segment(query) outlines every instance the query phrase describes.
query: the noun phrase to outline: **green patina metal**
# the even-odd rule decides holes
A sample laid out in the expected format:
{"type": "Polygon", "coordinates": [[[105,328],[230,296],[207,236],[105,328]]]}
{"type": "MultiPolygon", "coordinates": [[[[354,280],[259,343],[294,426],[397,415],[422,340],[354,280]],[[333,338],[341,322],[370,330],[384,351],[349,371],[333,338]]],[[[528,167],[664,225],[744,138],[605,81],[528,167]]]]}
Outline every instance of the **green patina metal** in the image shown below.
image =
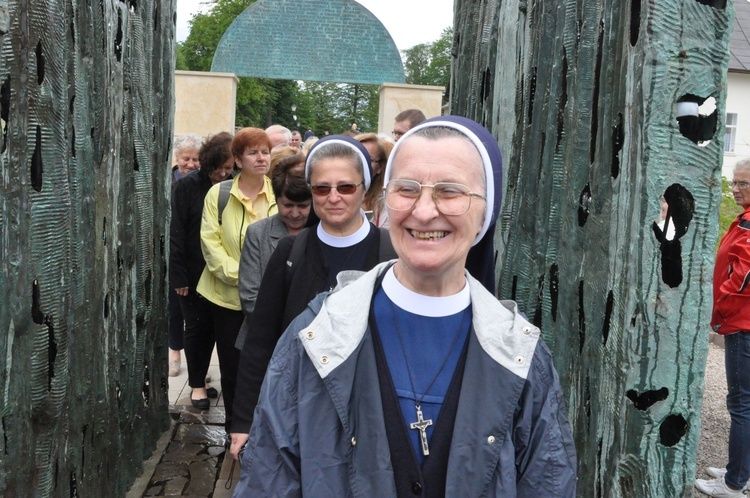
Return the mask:
{"type": "Polygon", "coordinates": [[[387,30],[373,14],[353,0],[310,0],[302,4],[294,0],[258,0],[237,17],[224,34],[216,50],[211,68],[212,72],[229,72],[241,76],[360,84],[405,83],[405,78],[400,53],[387,30]]]}
{"type": "MultiPolygon", "coordinates": [[[[451,103],[451,112],[477,119],[492,128],[506,157],[506,191],[498,235],[499,295],[515,299],[541,329],[552,350],[564,386],[579,457],[579,497],[692,497],[711,306],[711,278],[717,229],[728,47],[734,8],[712,0],[457,0],[451,103]],[[696,207],[685,233],[669,244],[657,239],[652,225],[660,210],[660,196],[674,183],[688,189],[696,207]],[[708,143],[700,146],[680,132],[675,103],[686,96],[715,97],[719,122],[708,143]]],[[[670,209],[675,216],[687,205],[687,195],[673,199],[670,209]]]]}
{"type": "Polygon", "coordinates": [[[4,133],[0,140],[0,298],[0,400],[0,495],[10,497],[53,496],[122,497],[163,431],[169,428],[166,359],[166,244],[169,215],[169,164],[173,108],[174,0],[103,1],[37,0],[0,0],[0,112],[4,133]]]}

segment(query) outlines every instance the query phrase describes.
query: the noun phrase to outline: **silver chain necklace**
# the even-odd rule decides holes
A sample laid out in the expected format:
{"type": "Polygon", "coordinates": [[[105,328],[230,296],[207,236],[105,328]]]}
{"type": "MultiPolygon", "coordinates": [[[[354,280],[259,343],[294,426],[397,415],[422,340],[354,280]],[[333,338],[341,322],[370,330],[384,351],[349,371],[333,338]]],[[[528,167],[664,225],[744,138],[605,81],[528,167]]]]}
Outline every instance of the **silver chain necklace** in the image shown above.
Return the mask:
{"type": "Polygon", "coordinates": [[[448,353],[445,357],[440,367],[430,382],[422,395],[416,400],[417,394],[412,374],[409,366],[403,341],[398,325],[398,321],[394,307],[393,302],[388,298],[390,304],[395,327],[401,348],[404,357],[404,361],[415,398],[415,405],[417,421],[410,423],[410,429],[419,431],[422,452],[424,456],[429,456],[429,449],[426,431],[429,426],[433,425],[432,419],[424,419],[421,404],[424,398],[439,376],[445,367],[457,344],[465,323],[466,317],[468,314],[467,309],[464,310],[461,324],[458,330],[448,353]]]}

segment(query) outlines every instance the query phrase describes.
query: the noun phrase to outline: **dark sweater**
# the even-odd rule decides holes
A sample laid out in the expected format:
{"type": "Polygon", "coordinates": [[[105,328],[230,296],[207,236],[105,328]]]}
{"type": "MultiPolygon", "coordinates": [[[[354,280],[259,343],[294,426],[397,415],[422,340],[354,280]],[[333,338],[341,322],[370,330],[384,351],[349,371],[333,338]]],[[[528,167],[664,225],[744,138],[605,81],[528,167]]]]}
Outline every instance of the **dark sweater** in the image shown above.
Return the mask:
{"type": "Polygon", "coordinates": [[[172,218],[170,228],[170,288],[177,288],[189,287],[194,291],[205,265],[200,242],[200,229],[205,195],[213,184],[207,174],[200,170],[191,172],[173,184],[171,205],[172,209],[172,218]]]}
{"type": "MultiPolygon", "coordinates": [[[[288,236],[280,240],[268,263],[262,280],[253,314],[250,318],[251,324],[240,358],[233,418],[231,432],[248,433],[252,423],[252,418],[266,370],[278,340],[289,325],[318,293],[329,290],[329,271],[323,253],[323,244],[317,236],[315,228],[309,228],[302,231],[297,237],[307,237],[304,258],[296,264],[296,268],[288,270],[287,263],[296,237],[288,236]],[[287,271],[293,271],[290,280],[287,271]]],[[[365,241],[370,241],[361,267],[349,267],[344,269],[367,271],[394,254],[380,256],[379,251],[381,231],[371,225],[371,232],[365,241]]]]}

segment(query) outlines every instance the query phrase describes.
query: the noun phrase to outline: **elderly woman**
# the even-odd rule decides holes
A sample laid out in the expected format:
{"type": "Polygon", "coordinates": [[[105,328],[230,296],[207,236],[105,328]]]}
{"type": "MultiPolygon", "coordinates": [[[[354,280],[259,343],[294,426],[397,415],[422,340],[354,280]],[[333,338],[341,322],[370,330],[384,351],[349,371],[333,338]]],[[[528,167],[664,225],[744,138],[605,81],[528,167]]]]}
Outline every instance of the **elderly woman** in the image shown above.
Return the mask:
{"type": "Polygon", "coordinates": [[[466,272],[463,266],[470,247],[482,237],[498,212],[500,153],[492,136],[482,127],[464,118],[444,117],[427,121],[409,131],[397,144],[386,168],[386,202],[390,218],[390,232],[399,260],[379,265],[363,276],[341,276],[338,288],[326,296],[319,296],[296,318],[279,342],[265,378],[243,462],[243,474],[234,496],[406,496],[575,497],[576,459],[557,374],[538,330],[524,319],[513,302],[500,302],[466,272]]]}
{"type": "Polygon", "coordinates": [[[200,168],[199,153],[203,143],[203,139],[198,135],[193,132],[188,134],[179,136],[175,138],[173,146],[175,160],[176,164],[172,168],[172,181],[175,182],[193,170],[200,168]]]}
{"type": "Polygon", "coordinates": [[[244,319],[239,299],[238,278],[240,254],[247,228],[253,223],[275,213],[275,200],[270,181],[266,176],[270,162],[271,141],[263,130],[255,128],[243,128],[234,135],[231,147],[235,162],[240,172],[231,183],[223,182],[213,186],[208,192],[205,199],[200,232],[202,252],[206,263],[196,290],[209,301],[214,322],[214,330],[220,367],[222,392],[225,405],[225,426],[229,435],[232,421],[232,412],[239,354],[235,346],[238,333],[244,319]]]}
{"type": "Polygon", "coordinates": [[[199,153],[201,168],[188,174],[174,185],[172,197],[172,216],[170,228],[170,280],[179,302],[185,322],[184,346],[188,372],[188,383],[192,389],[191,398],[193,406],[201,410],[209,409],[209,397],[216,397],[219,393],[213,388],[207,388],[205,381],[214,345],[213,321],[208,301],[196,293],[196,288],[205,265],[200,243],[200,229],[205,196],[212,186],[230,177],[234,166],[234,159],[231,152],[232,136],[225,131],[208,138],[199,153]]]}
{"type": "MultiPolygon", "coordinates": [[[[695,487],[704,494],[715,497],[745,497],[743,491],[750,483],[750,384],[750,289],[748,285],[750,271],[750,159],[744,159],[737,162],[733,171],[732,192],[735,201],[743,210],[732,223],[720,243],[716,258],[713,282],[713,306],[711,324],[713,330],[724,337],[725,366],[728,389],[727,408],[731,417],[728,444],[728,457],[726,468],[708,467],[705,471],[714,479],[696,479],[695,487]]],[[[679,240],[682,224],[676,219],[676,236],[679,240]]]]}
{"type": "Polygon", "coordinates": [[[371,182],[371,167],[367,151],[361,143],[349,137],[333,135],[316,142],[306,159],[305,173],[312,190],[313,207],[321,221],[316,226],[304,229],[294,239],[290,237],[281,240],[269,261],[262,280],[246,340],[242,350],[238,379],[238,392],[242,393],[234,405],[235,423],[232,428],[232,453],[235,459],[247,438],[263,377],[277,341],[288,325],[318,293],[334,288],[338,274],[343,270],[369,270],[378,263],[395,257],[387,231],[378,229],[366,220],[362,205],[365,193],[371,182]]]}
{"type": "MultiPolygon", "coordinates": [[[[272,176],[272,185],[277,205],[278,213],[248,227],[241,255],[239,271],[239,292],[242,308],[245,318],[235,346],[241,350],[251,323],[250,317],[253,311],[264,271],[271,255],[278,244],[279,240],[287,235],[297,235],[305,226],[310,212],[311,194],[302,172],[296,172],[296,156],[290,156],[279,163],[272,176]]],[[[299,155],[302,159],[304,167],[304,157],[299,155]]]]}
{"type": "MultiPolygon", "coordinates": [[[[169,292],[168,299],[168,332],[169,354],[169,376],[179,376],[181,368],[181,351],[184,346],[183,332],[185,324],[178,297],[174,292],[169,292]]],[[[199,153],[203,141],[201,137],[193,133],[175,137],[173,147],[176,164],[172,168],[172,184],[190,172],[200,168],[199,153]]]]}

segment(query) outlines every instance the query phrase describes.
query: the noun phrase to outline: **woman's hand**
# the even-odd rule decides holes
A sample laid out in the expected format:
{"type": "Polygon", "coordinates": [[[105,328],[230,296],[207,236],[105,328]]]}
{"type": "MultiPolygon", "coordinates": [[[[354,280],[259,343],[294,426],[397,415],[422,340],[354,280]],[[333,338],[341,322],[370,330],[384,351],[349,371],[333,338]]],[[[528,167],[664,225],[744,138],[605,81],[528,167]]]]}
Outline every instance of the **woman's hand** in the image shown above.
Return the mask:
{"type": "Polygon", "coordinates": [[[175,291],[178,295],[182,296],[186,296],[188,295],[189,287],[184,287],[180,288],[176,288],[175,291]]]}
{"type": "Polygon", "coordinates": [[[231,433],[231,440],[230,453],[235,460],[239,460],[239,454],[249,438],[249,434],[243,433],[231,433]]]}

